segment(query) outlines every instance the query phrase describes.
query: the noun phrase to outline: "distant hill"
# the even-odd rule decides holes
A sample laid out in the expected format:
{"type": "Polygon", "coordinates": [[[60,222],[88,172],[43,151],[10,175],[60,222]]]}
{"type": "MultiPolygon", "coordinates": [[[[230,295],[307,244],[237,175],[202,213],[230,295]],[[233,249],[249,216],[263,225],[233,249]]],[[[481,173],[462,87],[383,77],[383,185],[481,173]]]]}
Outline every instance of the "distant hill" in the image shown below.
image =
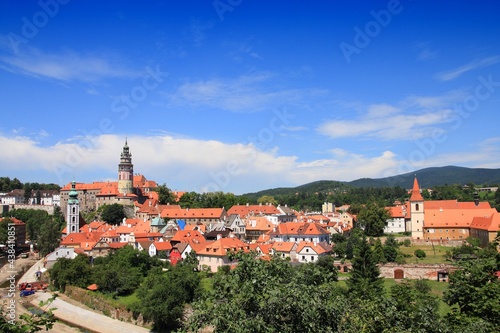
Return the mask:
{"type": "Polygon", "coordinates": [[[464,185],[468,183],[481,184],[500,184],[500,169],[471,168],[452,166],[446,166],[444,167],[435,167],[422,169],[417,171],[391,177],[373,179],[369,178],[359,179],[346,183],[354,187],[376,187],[399,186],[405,188],[411,188],[416,174],[419,184],[423,188],[428,188],[440,185],[446,185],[457,184],[464,185]]]}
{"type": "Polygon", "coordinates": [[[437,167],[427,168],[412,172],[395,176],[382,178],[363,178],[348,182],[344,182],[329,180],[325,180],[317,181],[295,187],[287,187],[263,190],[255,193],[249,193],[244,195],[251,197],[259,197],[263,195],[281,195],[299,192],[315,193],[316,192],[327,192],[344,187],[356,187],[360,188],[373,187],[377,188],[384,187],[392,187],[399,186],[403,188],[408,189],[412,187],[415,174],[418,178],[419,184],[422,188],[429,188],[440,185],[446,185],[457,184],[464,185],[468,183],[481,184],[500,184],[500,169],[471,168],[452,166],[447,166],[443,167],[437,167]]]}

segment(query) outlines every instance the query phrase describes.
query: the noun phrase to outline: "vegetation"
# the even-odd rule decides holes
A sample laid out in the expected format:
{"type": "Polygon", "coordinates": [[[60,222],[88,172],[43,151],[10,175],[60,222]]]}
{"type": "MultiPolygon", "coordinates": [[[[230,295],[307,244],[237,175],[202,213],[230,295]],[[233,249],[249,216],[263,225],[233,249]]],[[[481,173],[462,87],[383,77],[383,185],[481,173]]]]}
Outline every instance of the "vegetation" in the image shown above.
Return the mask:
{"type": "Polygon", "coordinates": [[[0,308],[0,332],[5,333],[32,333],[42,331],[49,331],[53,326],[55,320],[52,313],[56,308],[49,308],[50,305],[58,295],[56,294],[44,302],[40,302],[39,305],[40,311],[37,311],[32,314],[21,314],[17,320],[15,315],[12,317],[8,311],[4,312],[4,307],[0,308]]]}
{"type": "MultiPolygon", "coordinates": [[[[61,232],[65,225],[64,217],[59,207],[55,207],[54,214],[50,216],[46,211],[31,209],[19,209],[11,210],[3,214],[3,217],[14,217],[26,223],[27,234],[27,238],[35,244],[43,256],[51,252],[59,245],[61,232]]],[[[0,239],[2,236],[2,231],[5,226],[1,223],[0,228],[0,239]]]]}
{"type": "MultiPolygon", "coordinates": [[[[379,239],[367,239],[361,229],[354,229],[349,237],[342,235],[334,237],[336,242],[352,249],[352,269],[346,281],[338,281],[338,273],[333,264],[333,256],[322,257],[315,263],[296,265],[276,257],[261,261],[255,253],[237,253],[230,259],[238,259],[238,264],[234,270],[225,265],[216,273],[198,272],[196,257],[192,255],[185,261],[175,266],[162,262],[128,246],[105,258],[96,258],[92,264],[89,258],[81,255],[74,260],[60,259],[49,272],[54,286],[62,290],[69,284],[84,287],[94,282],[99,285],[99,292],[120,300],[126,300],[130,309],[152,321],[156,332],[197,332],[209,326],[216,332],[411,332],[500,332],[500,281],[492,274],[500,269],[500,256],[494,246],[484,249],[477,247],[474,238],[454,253],[467,253],[471,259],[458,261],[457,271],[450,275],[449,289],[446,283],[419,281],[396,282],[379,278],[378,263],[381,257],[402,258],[402,250],[416,255],[416,248],[403,246],[391,235],[382,243],[379,239]],[[189,318],[185,318],[187,303],[191,309],[189,318]]],[[[444,261],[445,250],[436,246],[437,252],[444,261]]],[[[428,254],[434,251],[430,248],[421,251],[428,254]]]]}
{"type": "Polygon", "coordinates": [[[387,220],[391,218],[390,213],[383,206],[381,207],[374,203],[370,203],[362,208],[357,216],[358,226],[362,228],[367,236],[382,236],[385,228],[387,224],[387,220]]]}
{"type": "Polygon", "coordinates": [[[124,209],[124,206],[117,203],[112,204],[108,205],[103,205],[99,207],[98,212],[101,216],[102,220],[109,224],[114,225],[120,225],[126,216],[124,209]]]}

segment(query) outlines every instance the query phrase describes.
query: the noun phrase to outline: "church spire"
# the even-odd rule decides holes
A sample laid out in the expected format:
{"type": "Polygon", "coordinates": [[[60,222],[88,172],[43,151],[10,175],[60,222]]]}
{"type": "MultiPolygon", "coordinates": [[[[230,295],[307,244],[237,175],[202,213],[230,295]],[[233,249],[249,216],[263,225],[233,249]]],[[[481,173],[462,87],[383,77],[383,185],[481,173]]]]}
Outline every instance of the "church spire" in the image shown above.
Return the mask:
{"type": "Polygon", "coordinates": [[[414,182],[410,199],[410,201],[424,201],[424,200],[420,192],[420,189],[417,178],[415,175],[414,182]]]}

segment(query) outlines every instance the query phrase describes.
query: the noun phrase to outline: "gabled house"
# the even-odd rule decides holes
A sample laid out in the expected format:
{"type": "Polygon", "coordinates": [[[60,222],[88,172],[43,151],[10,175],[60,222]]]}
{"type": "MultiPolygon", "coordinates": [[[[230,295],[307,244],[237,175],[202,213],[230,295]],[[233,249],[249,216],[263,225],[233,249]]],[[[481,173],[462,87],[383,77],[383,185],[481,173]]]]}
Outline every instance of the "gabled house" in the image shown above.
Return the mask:
{"type": "Polygon", "coordinates": [[[304,241],[320,243],[320,242],[324,242],[328,243],[330,239],[330,235],[328,231],[322,226],[316,223],[300,222],[290,222],[286,223],[282,223],[273,228],[269,233],[272,241],[279,242],[299,242],[304,241]]]}
{"type": "Polygon", "coordinates": [[[168,259],[170,255],[170,251],[172,250],[172,246],[170,242],[160,241],[156,241],[151,243],[149,247],[148,252],[151,257],[156,256],[157,256],[162,259],[168,259]]]}
{"type": "Polygon", "coordinates": [[[489,215],[484,216],[474,217],[472,222],[470,226],[470,236],[479,239],[481,246],[485,247],[496,239],[500,228],[500,213],[495,210],[489,215]]]}
{"type": "Polygon", "coordinates": [[[52,267],[58,259],[63,258],[70,259],[74,259],[77,255],[74,248],[72,247],[60,246],[57,248],[51,253],[46,256],[44,260],[44,267],[48,269],[52,268],[52,267]]]}
{"type": "Polygon", "coordinates": [[[225,223],[226,228],[230,229],[235,237],[241,240],[245,239],[246,233],[246,226],[244,222],[240,217],[240,215],[236,214],[232,214],[230,215],[229,215],[228,219],[225,223]]]}
{"type": "Polygon", "coordinates": [[[328,255],[332,252],[332,247],[328,244],[324,242],[320,243],[314,242],[307,242],[303,241],[298,244],[296,250],[297,257],[299,262],[305,263],[310,262],[316,262],[319,258],[319,257],[328,255]]]}
{"type": "Polygon", "coordinates": [[[297,247],[298,246],[296,242],[274,242],[271,247],[271,252],[273,255],[277,255],[281,258],[283,259],[290,258],[291,262],[297,260],[297,255],[296,251],[297,247]]]}
{"type": "Polygon", "coordinates": [[[256,242],[260,236],[269,232],[274,228],[274,224],[265,217],[259,217],[255,216],[248,219],[246,225],[246,240],[249,242],[256,242]]]}
{"type": "Polygon", "coordinates": [[[249,245],[236,238],[221,238],[211,243],[207,243],[204,248],[196,252],[199,263],[199,267],[201,270],[208,269],[213,272],[217,271],[219,267],[226,265],[230,265],[236,262],[229,260],[228,254],[232,253],[236,253],[240,251],[247,252],[251,251],[249,245]]]}
{"type": "Polygon", "coordinates": [[[402,233],[406,231],[406,220],[409,216],[406,205],[400,205],[393,207],[386,207],[386,209],[392,217],[386,221],[387,223],[384,229],[384,233],[402,233]]]}

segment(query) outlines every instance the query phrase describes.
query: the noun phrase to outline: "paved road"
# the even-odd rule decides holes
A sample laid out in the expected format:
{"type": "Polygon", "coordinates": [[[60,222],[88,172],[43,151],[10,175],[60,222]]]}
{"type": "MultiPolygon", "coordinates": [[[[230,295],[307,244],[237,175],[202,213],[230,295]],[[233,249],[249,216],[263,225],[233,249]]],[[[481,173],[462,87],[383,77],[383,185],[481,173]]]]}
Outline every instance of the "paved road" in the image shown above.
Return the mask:
{"type": "MultiPolygon", "coordinates": [[[[98,313],[87,310],[69,303],[57,297],[50,307],[58,308],[53,312],[55,317],[66,322],[92,331],[98,333],[148,333],[150,330],[128,323],[113,319],[98,313]]],[[[36,271],[38,271],[40,267],[43,267],[43,259],[33,265],[21,278],[19,282],[31,281],[36,271]]],[[[37,304],[38,302],[48,300],[52,295],[48,292],[38,292],[32,297],[34,298],[33,303],[37,304]]],[[[51,330],[55,333],[57,331],[51,330]]]]}

